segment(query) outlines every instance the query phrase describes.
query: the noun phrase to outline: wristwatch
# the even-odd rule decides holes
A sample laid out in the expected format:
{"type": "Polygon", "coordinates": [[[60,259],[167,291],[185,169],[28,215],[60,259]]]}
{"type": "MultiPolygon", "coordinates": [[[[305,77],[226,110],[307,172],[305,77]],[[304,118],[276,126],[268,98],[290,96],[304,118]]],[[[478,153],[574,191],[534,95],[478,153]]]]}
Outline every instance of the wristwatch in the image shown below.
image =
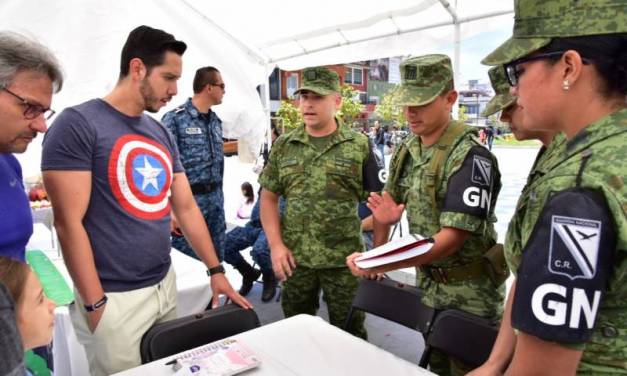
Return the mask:
{"type": "Polygon", "coordinates": [[[216,266],[208,269],[207,271],[207,275],[210,276],[220,273],[224,274],[225,272],[224,266],[221,264],[220,264],[216,266]]]}
{"type": "Polygon", "coordinates": [[[88,312],[92,312],[97,310],[104,306],[107,303],[108,299],[108,298],[105,294],[100,300],[90,305],[84,305],[85,310],[88,312]]]}

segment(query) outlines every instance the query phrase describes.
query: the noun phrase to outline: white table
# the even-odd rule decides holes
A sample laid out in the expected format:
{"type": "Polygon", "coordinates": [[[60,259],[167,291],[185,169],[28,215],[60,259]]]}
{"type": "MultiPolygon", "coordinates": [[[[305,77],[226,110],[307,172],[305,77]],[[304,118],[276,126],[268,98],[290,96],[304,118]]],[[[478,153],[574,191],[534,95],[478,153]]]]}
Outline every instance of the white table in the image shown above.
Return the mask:
{"type": "MultiPolygon", "coordinates": [[[[209,302],[212,293],[204,264],[184,254],[173,249],[171,253],[172,263],[176,274],[177,288],[177,313],[179,317],[199,312],[205,309],[209,302]]],[[[65,376],[84,376],[89,375],[89,367],[83,346],[78,341],[72,325],[67,305],[55,308],[55,325],[53,339],[53,353],[55,374],[65,376]]],[[[44,251],[65,278],[71,289],[73,285],[63,261],[56,251],[44,251]]]]}
{"type": "MultiPolygon", "coordinates": [[[[233,336],[243,342],[260,357],[262,362],[260,366],[245,373],[247,375],[289,376],[296,375],[323,375],[327,376],[338,375],[393,375],[397,376],[410,375],[433,375],[432,373],[400,358],[365,341],[349,334],[329,324],[319,317],[307,315],[298,315],[293,317],[279,321],[233,336]]],[[[171,356],[116,374],[118,376],[168,376],[174,373],[171,367],[164,364],[176,356],[171,356]]]]}

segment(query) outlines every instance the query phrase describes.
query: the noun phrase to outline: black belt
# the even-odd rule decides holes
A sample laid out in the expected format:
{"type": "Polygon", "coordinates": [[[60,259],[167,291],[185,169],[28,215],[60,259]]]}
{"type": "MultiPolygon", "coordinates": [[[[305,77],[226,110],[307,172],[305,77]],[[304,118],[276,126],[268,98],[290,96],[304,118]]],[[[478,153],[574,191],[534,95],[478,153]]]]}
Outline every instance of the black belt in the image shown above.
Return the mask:
{"type": "Polygon", "coordinates": [[[198,184],[194,184],[190,185],[193,195],[197,195],[210,193],[211,192],[220,187],[220,183],[208,183],[206,184],[200,183],[198,184]]]}

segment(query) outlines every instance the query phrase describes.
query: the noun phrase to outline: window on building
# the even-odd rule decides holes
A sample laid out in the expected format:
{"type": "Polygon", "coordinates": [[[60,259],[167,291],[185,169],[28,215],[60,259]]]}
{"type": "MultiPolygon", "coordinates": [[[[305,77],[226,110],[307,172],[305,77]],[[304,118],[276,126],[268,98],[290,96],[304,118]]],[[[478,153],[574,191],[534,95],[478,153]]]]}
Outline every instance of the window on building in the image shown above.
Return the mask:
{"type": "Polygon", "coordinates": [[[296,74],[290,74],[287,78],[286,89],[286,93],[289,98],[291,98],[294,96],[294,92],[298,89],[298,75],[296,74]]]}
{"type": "Polygon", "coordinates": [[[270,100],[280,100],[280,72],[278,68],[275,68],[270,76],[269,81],[269,90],[270,100]]]}
{"type": "Polygon", "coordinates": [[[346,70],[346,74],[344,78],[344,82],[347,83],[351,84],[360,85],[363,83],[363,69],[361,68],[351,67],[347,67],[346,70]]]}

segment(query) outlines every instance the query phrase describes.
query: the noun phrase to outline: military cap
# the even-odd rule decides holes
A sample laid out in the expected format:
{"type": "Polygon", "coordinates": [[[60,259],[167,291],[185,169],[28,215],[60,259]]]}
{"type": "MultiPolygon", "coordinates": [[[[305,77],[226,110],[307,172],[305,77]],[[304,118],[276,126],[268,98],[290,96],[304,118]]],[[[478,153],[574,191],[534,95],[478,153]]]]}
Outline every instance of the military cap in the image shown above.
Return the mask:
{"type": "Polygon", "coordinates": [[[428,104],[435,100],[453,80],[453,74],[451,62],[448,56],[440,54],[431,54],[407,59],[401,63],[400,67],[401,77],[401,82],[396,103],[401,106],[420,106],[428,104]]]}
{"type": "Polygon", "coordinates": [[[520,58],[549,44],[553,38],[622,33],[627,31],[627,1],[621,0],[515,0],[515,21],[512,37],[483,59],[482,63],[488,65],[495,65],[504,64],[520,58]]]}
{"type": "Polygon", "coordinates": [[[298,94],[304,91],[310,91],[320,95],[326,96],[334,92],[339,92],[340,90],[339,77],[337,73],[326,68],[322,67],[314,67],[312,68],[307,68],[302,71],[301,87],[294,93],[298,94]]]}
{"type": "Polygon", "coordinates": [[[482,113],[482,116],[487,117],[510,106],[516,102],[516,98],[510,94],[510,86],[507,80],[503,66],[499,65],[491,68],[488,73],[490,78],[491,84],[495,92],[495,96],[491,99],[482,113]]]}

